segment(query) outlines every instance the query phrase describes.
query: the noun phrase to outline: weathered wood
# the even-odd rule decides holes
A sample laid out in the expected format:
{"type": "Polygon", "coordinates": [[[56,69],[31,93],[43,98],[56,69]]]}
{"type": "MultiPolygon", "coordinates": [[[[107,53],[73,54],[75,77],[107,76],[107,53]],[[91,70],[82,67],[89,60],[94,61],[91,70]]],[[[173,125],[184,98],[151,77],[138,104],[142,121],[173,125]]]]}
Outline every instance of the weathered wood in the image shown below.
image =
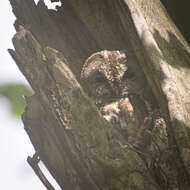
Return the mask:
{"type": "MultiPolygon", "coordinates": [[[[189,66],[190,60],[189,54],[190,50],[188,45],[165,11],[159,0],[155,1],[151,0],[147,2],[139,0],[123,0],[119,1],[104,1],[98,2],[84,1],[86,2],[78,1],[71,1],[71,3],[78,15],[92,33],[95,39],[104,45],[109,43],[108,48],[113,47],[112,42],[117,48],[117,44],[122,44],[136,55],[137,61],[141,66],[151,86],[155,96],[162,110],[168,116],[168,129],[170,136],[171,145],[177,143],[178,149],[180,153],[180,157],[183,161],[183,163],[178,165],[182,168],[184,163],[187,168],[182,170],[189,171],[189,163],[190,157],[189,152],[190,144],[189,136],[190,118],[189,114],[190,106],[189,102],[190,76],[189,66]],[[94,23],[98,25],[98,19],[104,20],[105,32],[101,31],[98,26],[94,27],[94,23]],[[105,33],[107,37],[100,38],[100,33],[105,33]],[[125,40],[126,39],[130,40],[127,43],[131,45],[127,47],[125,40]],[[108,13],[104,14],[104,9],[108,9],[108,13]],[[88,13],[94,9],[94,14],[88,13]],[[118,35],[123,38],[122,39],[118,39],[118,35]],[[108,40],[112,38],[111,42],[108,40]]],[[[187,174],[185,179],[189,179],[189,174],[187,174]]]]}
{"type": "Polygon", "coordinates": [[[12,7],[17,19],[15,25],[18,32],[13,39],[15,50],[8,50],[36,93],[31,97],[27,99],[27,107],[23,116],[25,128],[36,150],[50,172],[63,189],[119,189],[134,189],[145,190],[176,188],[185,190],[189,188],[190,145],[189,134],[190,120],[188,111],[190,110],[189,97],[190,87],[189,54],[190,50],[187,44],[168,16],[161,4],[158,0],[143,1],[139,0],[100,0],[96,1],[88,0],[64,0],[62,6],[57,10],[48,10],[43,1],[39,1],[37,7],[33,0],[10,0],[12,7]],[[158,131],[152,134],[156,139],[155,143],[162,147],[157,160],[154,148],[148,153],[142,153],[132,147],[132,150],[123,148],[126,143],[122,136],[118,131],[111,127],[103,120],[94,104],[86,95],[80,85],[80,72],[86,58],[93,53],[101,49],[116,50],[126,50],[129,55],[129,60],[139,74],[146,77],[142,83],[147,79],[166,122],[169,144],[160,142],[157,137],[158,131]],[[162,160],[162,152],[172,152],[165,157],[173,156],[174,165],[162,160]],[[172,187],[171,181],[175,181],[172,187]],[[150,160],[147,167],[147,160],[150,160]]]}
{"type": "MultiPolygon", "coordinates": [[[[30,32],[22,28],[15,36],[12,40],[16,51],[10,50],[11,54],[30,83],[35,93],[34,97],[27,98],[27,107],[23,117],[25,128],[34,146],[40,157],[62,188],[81,189],[98,189],[103,186],[105,190],[113,187],[120,189],[126,183],[119,181],[127,174],[134,178],[139,178],[140,182],[139,186],[144,184],[142,189],[157,189],[154,179],[150,178],[150,174],[146,167],[145,163],[140,158],[136,152],[126,151],[121,145],[126,143],[122,136],[113,128],[109,126],[107,122],[103,120],[96,108],[84,93],[76,79],[69,68],[67,62],[62,55],[60,59],[60,53],[50,48],[42,49],[40,45],[34,38],[30,32]],[[153,185],[151,187],[148,181],[152,181],[153,185]],[[111,184],[113,179],[116,184],[111,184]],[[142,179],[147,177],[147,181],[142,179]],[[138,174],[140,171],[143,175],[138,174]],[[133,166],[135,165],[135,173],[133,166]]],[[[128,184],[129,187],[137,182],[133,181],[128,184]]]]}

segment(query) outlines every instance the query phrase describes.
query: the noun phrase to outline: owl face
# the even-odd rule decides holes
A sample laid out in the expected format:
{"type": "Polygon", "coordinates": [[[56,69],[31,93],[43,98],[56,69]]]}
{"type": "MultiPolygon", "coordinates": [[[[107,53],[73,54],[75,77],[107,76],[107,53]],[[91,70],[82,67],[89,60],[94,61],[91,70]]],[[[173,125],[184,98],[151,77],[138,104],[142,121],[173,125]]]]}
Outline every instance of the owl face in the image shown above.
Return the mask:
{"type": "Polygon", "coordinates": [[[85,89],[89,97],[91,97],[94,101],[98,107],[100,107],[108,102],[110,102],[116,99],[117,97],[112,88],[110,84],[103,74],[98,72],[99,73],[93,73],[93,74],[89,79],[88,77],[88,81],[85,85],[85,89]]]}
{"type": "Polygon", "coordinates": [[[100,105],[112,102],[116,100],[116,99],[120,97],[121,93],[120,86],[121,88],[122,79],[124,75],[127,70],[126,62],[127,60],[126,55],[124,52],[116,51],[109,51],[105,50],[94,54],[87,59],[83,67],[81,74],[81,78],[82,78],[84,82],[84,86],[89,96],[93,98],[98,106],[99,105],[100,105]]]}

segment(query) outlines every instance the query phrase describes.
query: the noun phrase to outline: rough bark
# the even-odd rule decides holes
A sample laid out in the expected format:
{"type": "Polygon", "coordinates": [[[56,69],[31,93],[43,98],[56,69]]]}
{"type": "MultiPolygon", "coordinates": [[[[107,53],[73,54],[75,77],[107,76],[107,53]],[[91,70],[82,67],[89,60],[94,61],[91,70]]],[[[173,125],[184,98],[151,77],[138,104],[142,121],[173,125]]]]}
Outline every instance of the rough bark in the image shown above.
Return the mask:
{"type": "Polygon", "coordinates": [[[62,6],[56,10],[48,10],[42,0],[36,6],[33,0],[9,0],[17,19],[15,25],[17,32],[13,39],[15,50],[8,50],[18,66],[29,82],[35,93],[32,97],[26,98],[27,106],[22,118],[25,128],[36,151],[62,189],[76,189],[80,190],[91,189],[125,189],[138,190],[179,189],[186,190],[190,188],[190,144],[189,137],[190,117],[188,112],[190,108],[189,92],[190,92],[189,48],[178,30],[167,15],[166,11],[158,0],[150,0],[146,1],[140,0],[93,0],[64,1],[62,6]],[[159,107],[165,121],[167,133],[167,142],[159,141],[157,137],[162,130],[152,131],[152,135],[155,140],[148,152],[144,152],[134,149],[127,149],[123,147],[127,142],[117,130],[104,121],[93,102],[85,93],[80,84],[80,72],[85,60],[93,53],[104,49],[113,50],[127,50],[131,62],[138,66],[136,72],[146,76],[147,83],[151,88],[156,100],[155,104],[159,107]],[[158,145],[159,152],[155,150],[154,145],[158,145]]]}

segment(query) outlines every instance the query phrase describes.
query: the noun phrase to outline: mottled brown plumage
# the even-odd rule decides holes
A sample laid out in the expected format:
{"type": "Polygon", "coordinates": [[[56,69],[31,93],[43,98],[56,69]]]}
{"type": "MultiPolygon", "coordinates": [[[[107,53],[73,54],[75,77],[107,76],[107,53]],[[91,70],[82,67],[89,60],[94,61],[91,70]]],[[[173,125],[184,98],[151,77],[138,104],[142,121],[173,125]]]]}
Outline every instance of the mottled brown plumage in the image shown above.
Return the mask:
{"type": "Polygon", "coordinates": [[[122,78],[127,69],[126,60],[127,62],[127,57],[125,53],[120,51],[111,51],[105,50],[93,54],[86,60],[82,70],[81,73],[81,77],[83,78],[87,78],[92,76],[94,72],[98,72],[103,73],[107,80],[108,80],[112,82],[117,82],[121,81],[122,78]]]}
{"type": "Polygon", "coordinates": [[[93,54],[86,60],[82,69],[81,74],[82,82],[88,95],[93,99],[101,113],[104,119],[105,119],[113,126],[119,126],[119,129],[125,137],[129,143],[135,143],[135,139],[138,133],[140,126],[142,126],[143,120],[147,114],[148,111],[145,102],[144,102],[141,94],[142,92],[142,88],[137,82],[135,77],[127,77],[130,72],[127,62],[127,57],[126,52],[122,51],[111,51],[105,50],[93,54]]]}

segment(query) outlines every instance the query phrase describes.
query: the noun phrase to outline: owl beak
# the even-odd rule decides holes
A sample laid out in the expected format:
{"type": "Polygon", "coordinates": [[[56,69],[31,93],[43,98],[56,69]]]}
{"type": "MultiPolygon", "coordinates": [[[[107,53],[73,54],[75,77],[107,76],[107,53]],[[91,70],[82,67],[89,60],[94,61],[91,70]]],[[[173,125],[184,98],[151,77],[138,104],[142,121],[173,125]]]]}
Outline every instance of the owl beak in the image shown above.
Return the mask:
{"type": "Polygon", "coordinates": [[[119,97],[120,95],[120,88],[119,90],[118,85],[115,89],[115,93],[116,97],[119,97]]]}
{"type": "Polygon", "coordinates": [[[118,98],[119,97],[121,96],[121,90],[119,89],[121,89],[119,84],[116,82],[117,83],[113,83],[112,86],[111,84],[114,96],[118,98]]]}

